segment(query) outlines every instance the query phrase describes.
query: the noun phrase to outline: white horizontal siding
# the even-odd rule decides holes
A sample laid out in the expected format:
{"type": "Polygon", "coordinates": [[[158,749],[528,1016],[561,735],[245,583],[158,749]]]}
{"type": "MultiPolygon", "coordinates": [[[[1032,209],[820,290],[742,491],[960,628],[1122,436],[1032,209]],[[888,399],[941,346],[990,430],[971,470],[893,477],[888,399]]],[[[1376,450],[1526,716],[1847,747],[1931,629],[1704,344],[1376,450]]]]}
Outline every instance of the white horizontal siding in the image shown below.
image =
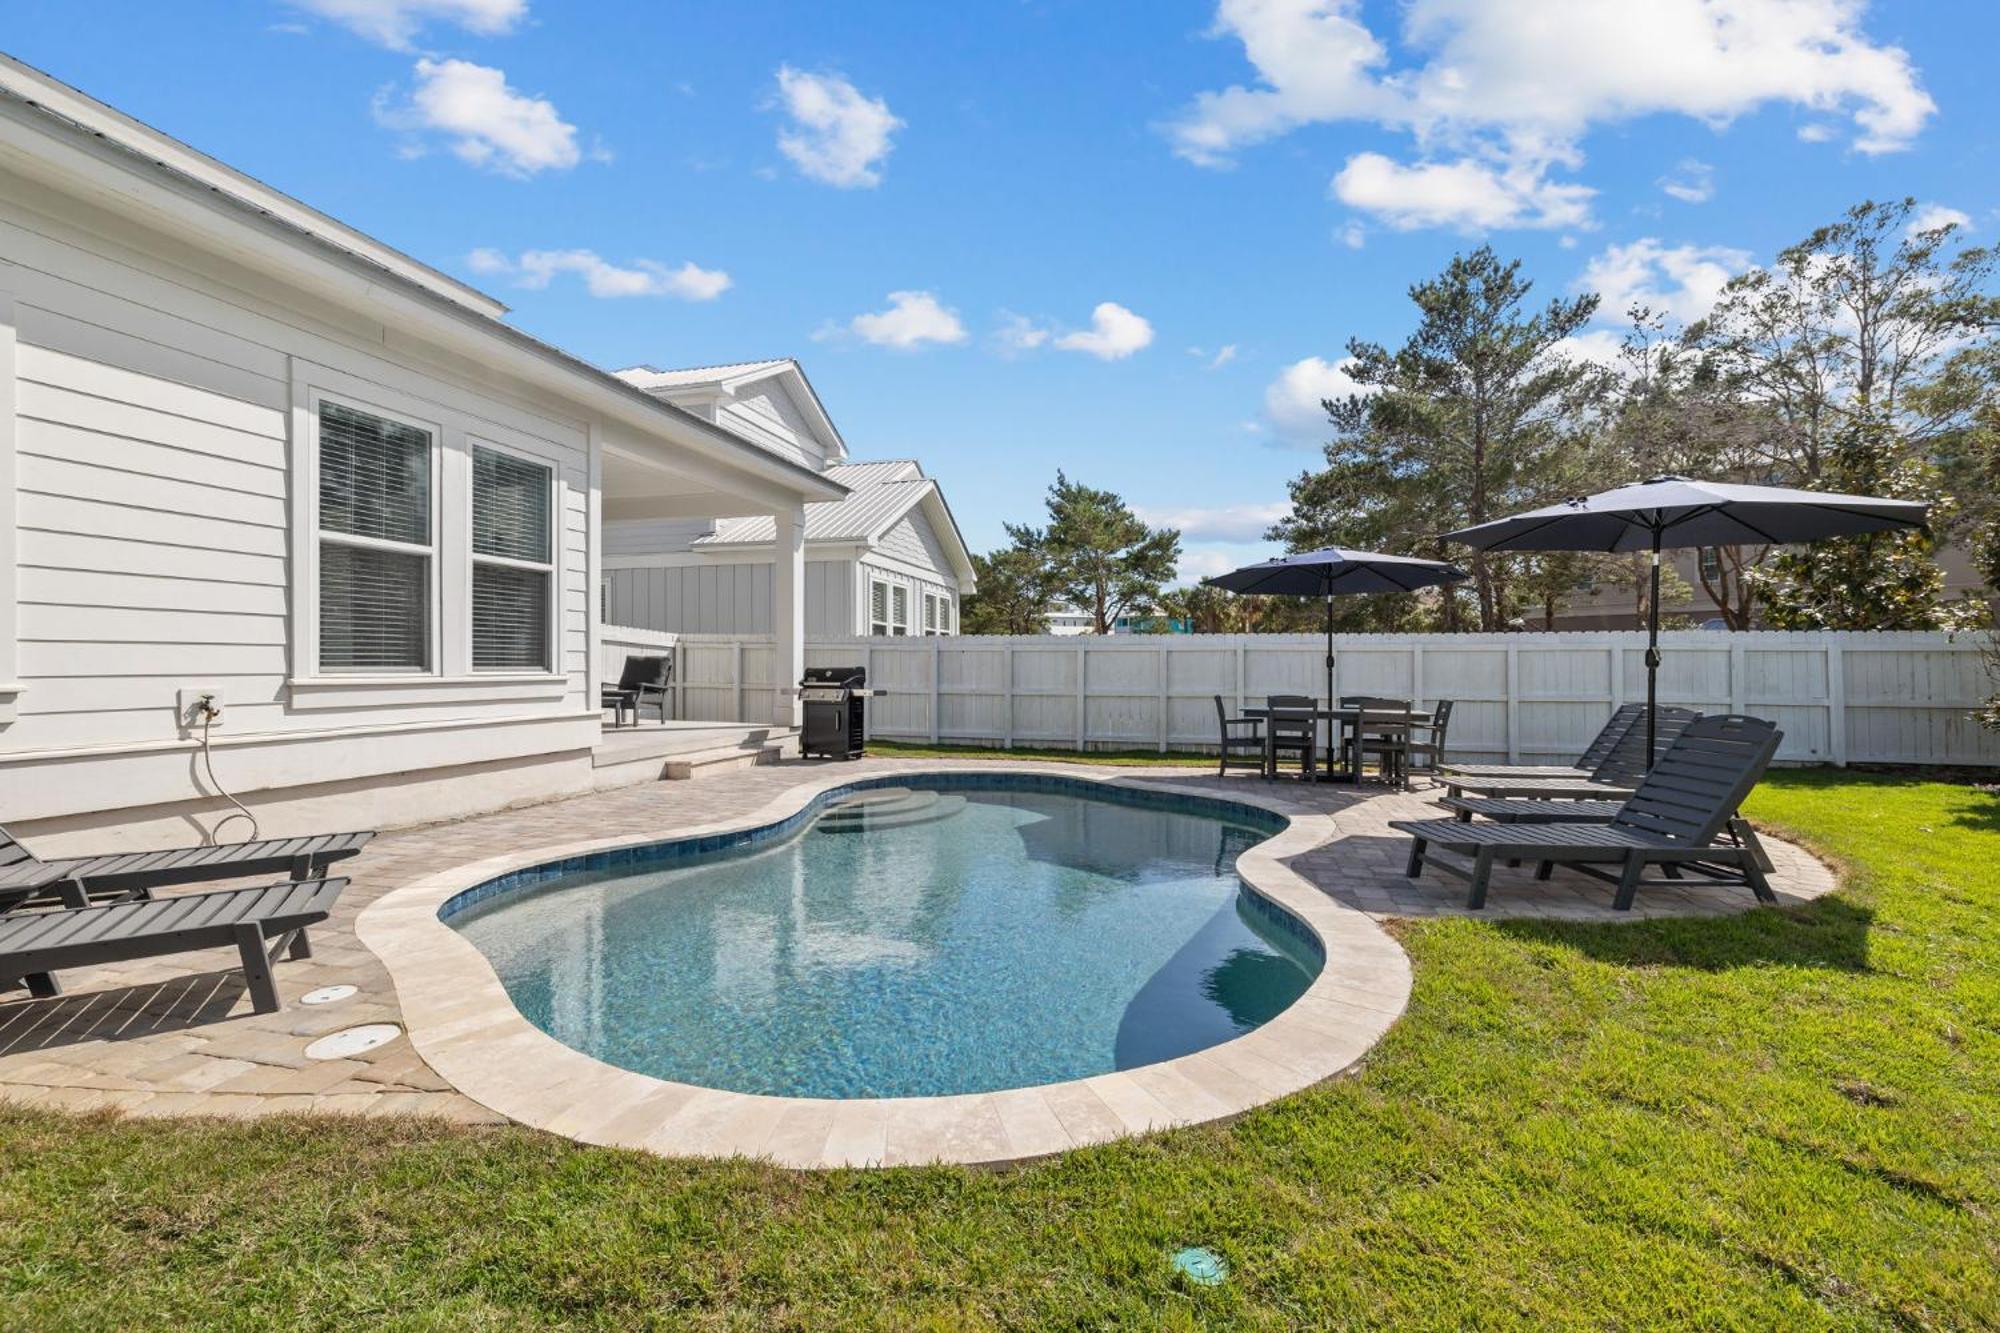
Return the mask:
{"type": "MultiPolygon", "coordinates": [[[[3,762],[10,756],[85,747],[148,747],[181,741],[174,696],[180,687],[220,688],[226,702],[225,736],[312,736],[368,724],[553,719],[585,710],[589,660],[589,476],[584,423],[473,366],[451,369],[390,348],[402,334],[356,321],[247,273],[220,279],[221,263],[0,177],[0,280],[17,302],[18,673],[24,686],[15,722],[0,731],[0,804],[26,797],[33,767],[3,762]],[[393,687],[344,707],[337,692],[302,704],[289,687],[293,367],[330,366],[369,401],[441,405],[473,435],[533,443],[555,462],[560,487],[557,669],[568,678],[561,688],[475,685],[449,692],[393,687]]],[[[196,796],[186,764],[142,766],[165,788],[92,791],[89,765],[64,761],[73,812],[196,796]]],[[[299,769],[294,782],[367,766],[367,752],[299,769]]],[[[435,762],[448,765],[481,746],[441,741],[435,762]]],[[[33,808],[59,814],[41,792],[33,808]]]]}

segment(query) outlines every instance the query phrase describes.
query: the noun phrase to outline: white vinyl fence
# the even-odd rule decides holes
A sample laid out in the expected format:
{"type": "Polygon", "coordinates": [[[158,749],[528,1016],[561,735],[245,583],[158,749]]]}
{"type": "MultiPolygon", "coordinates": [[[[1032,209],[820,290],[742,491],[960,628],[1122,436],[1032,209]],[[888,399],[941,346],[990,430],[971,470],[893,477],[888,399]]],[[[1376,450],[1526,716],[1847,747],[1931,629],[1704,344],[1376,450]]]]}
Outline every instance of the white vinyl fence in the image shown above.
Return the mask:
{"type": "MultiPolygon", "coordinates": [[[[1215,745],[1215,695],[1233,712],[1275,693],[1324,694],[1323,637],[1306,635],[861,638],[809,642],[808,665],[862,665],[872,685],[889,692],[869,705],[870,734],[893,739],[1080,748],[1202,749],[1215,745]]],[[[1684,631],[1662,634],[1661,703],[1770,717],[1786,732],[1780,760],[2000,765],[2000,738],[1970,720],[1969,710],[2000,686],[1988,679],[1975,635],[1684,631]]],[[[1634,632],[1336,636],[1335,693],[1455,701],[1448,746],[1457,758],[1534,762],[1577,755],[1616,705],[1645,698],[1644,635],[1634,632]]],[[[723,721],[770,717],[772,652],[768,638],[634,633],[678,642],[682,717],[723,721]]],[[[606,649],[628,631],[606,628],[606,649]]]]}

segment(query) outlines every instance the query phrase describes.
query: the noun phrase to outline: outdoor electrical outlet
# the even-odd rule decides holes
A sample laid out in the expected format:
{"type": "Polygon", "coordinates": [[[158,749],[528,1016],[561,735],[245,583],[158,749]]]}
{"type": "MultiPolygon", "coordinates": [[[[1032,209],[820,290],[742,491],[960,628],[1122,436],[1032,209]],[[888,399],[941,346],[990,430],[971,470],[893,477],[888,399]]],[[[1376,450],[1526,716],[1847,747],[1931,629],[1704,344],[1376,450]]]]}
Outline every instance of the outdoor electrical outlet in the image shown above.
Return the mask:
{"type": "Polygon", "coordinates": [[[223,698],[219,690],[198,688],[182,688],[177,695],[177,714],[181,727],[195,731],[202,727],[205,715],[210,726],[221,726],[224,713],[223,698]]]}

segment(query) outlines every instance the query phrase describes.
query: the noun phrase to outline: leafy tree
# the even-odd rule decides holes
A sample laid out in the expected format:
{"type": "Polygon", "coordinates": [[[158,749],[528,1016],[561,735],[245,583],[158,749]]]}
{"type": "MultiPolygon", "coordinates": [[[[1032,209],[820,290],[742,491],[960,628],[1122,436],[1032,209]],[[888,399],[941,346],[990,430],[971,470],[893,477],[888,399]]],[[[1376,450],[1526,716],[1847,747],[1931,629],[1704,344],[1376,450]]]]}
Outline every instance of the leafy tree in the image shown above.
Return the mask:
{"type": "Polygon", "coordinates": [[[960,629],[966,634],[1041,634],[1047,631],[1049,613],[1058,598],[1047,557],[1038,547],[1017,543],[985,555],[972,556],[977,589],[961,606],[960,629]]]}
{"type": "Polygon", "coordinates": [[[1092,613],[1095,633],[1106,634],[1121,613],[1154,603],[1175,574],[1181,548],[1178,530],[1148,528],[1117,494],[1071,482],[1061,471],[1047,495],[1048,525],[1043,529],[1009,524],[1006,529],[1016,546],[1043,553],[1055,592],[1092,613]]]}
{"type": "MultiPolygon", "coordinates": [[[[1972,427],[1986,397],[1970,367],[1987,351],[2000,304],[1989,292],[1997,257],[1987,248],[1959,246],[1953,224],[1924,229],[1913,226],[1914,200],[1863,203],[1780,254],[1774,264],[1731,279],[1711,316],[1689,331],[1688,343],[1711,354],[1728,389],[1767,412],[1771,428],[1758,436],[1762,479],[1819,489],[1940,500],[1937,455],[1972,427]]],[[[1745,579],[1764,601],[1768,622],[1781,627],[1934,628],[1961,622],[1965,609],[1946,605],[1931,536],[1903,533],[1836,539],[1778,555],[1745,579]]],[[[1940,504],[1933,515],[1939,531],[1952,526],[1952,507],[1940,504]]]]}
{"type": "MultiPolygon", "coordinates": [[[[1608,479],[1637,481],[1668,474],[1720,480],[1756,481],[1766,476],[1771,434],[1778,428],[1772,410],[1734,390],[1716,352],[1669,332],[1664,316],[1642,305],[1629,310],[1630,329],[1622,342],[1615,397],[1602,456],[1608,479]]],[[[1767,544],[1715,547],[1713,562],[1697,562],[1697,579],[1700,589],[1730,629],[1749,629],[1754,621],[1755,585],[1749,576],[1770,554],[1767,544]]],[[[1590,572],[1601,581],[1633,586],[1639,620],[1646,618],[1649,593],[1649,560],[1638,556],[1608,567],[1593,561],[1590,572]]],[[[1671,566],[1665,566],[1662,601],[1686,597],[1692,590],[1671,566]]]]}
{"type": "MultiPolygon", "coordinates": [[[[1967,624],[1971,608],[1945,601],[1943,571],[1934,558],[1934,539],[1929,532],[1906,530],[1859,535],[1786,548],[1751,576],[1764,600],[1766,620],[1778,629],[1919,630],[1960,628],[1967,624]]],[[[1950,511],[1937,487],[1936,468],[1909,449],[1886,419],[1855,418],[1825,447],[1815,488],[1837,492],[1929,501],[1941,523],[1950,511]]]]}
{"type": "Polygon", "coordinates": [[[1864,202],[1779,254],[1773,266],[1753,269],[1729,281],[1711,314],[1689,330],[1688,345],[1711,352],[1731,391],[1770,410],[1775,428],[1763,435],[1765,472],[1790,484],[1809,485],[1826,471],[1834,445],[1855,422],[1879,418],[1892,424],[1901,440],[1918,450],[1962,425],[1976,403],[1925,392],[1954,369],[2000,317],[2000,303],[1989,292],[1997,258],[1991,249],[1958,245],[1956,224],[1913,230],[1914,200],[1864,202]]]}
{"type": "MultiPolygon", "coordinates": [[[[1409,289],[1420,316],[1416,330],[1399,349],[1352,340],[1350,375],[1363,391],[1325,404],[1334,431],[1323,471],[1301,475],[1290,487],[1293,510],[1270,534],[1296,551],[1337,544],[1451,557],[1437,535],[1574,493],[1593,470],[1589,408],[1602,397],[1603,371],[1568,353],[1565,343],[1589,321],[1599,304],[1596,295],[1554,300],[1536,311],[1527,307],[1531,284],[1488,246],[1454,258],[1440,276],[1409,289]]],[[[1479,629],[1501,630],[1514,616],[1510,558],[1475,552],[1468,561],[1479,629]]],[[[1462,594],[1449,590],[1437,598],[1446,630],[1461,628],[1462,594]]]]}

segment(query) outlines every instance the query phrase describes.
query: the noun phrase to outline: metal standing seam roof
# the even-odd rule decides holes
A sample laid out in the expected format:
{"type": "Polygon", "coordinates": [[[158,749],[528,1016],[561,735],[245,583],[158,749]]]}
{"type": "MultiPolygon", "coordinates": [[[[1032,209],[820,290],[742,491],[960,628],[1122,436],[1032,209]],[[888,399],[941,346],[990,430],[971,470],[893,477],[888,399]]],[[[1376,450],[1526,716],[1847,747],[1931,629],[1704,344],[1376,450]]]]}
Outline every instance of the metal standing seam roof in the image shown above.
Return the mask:
{"type": "MultiPolygon", "coordinates": [[[[870,538],[935,489],[936,482],[923,476],[919,465],[910,459],[832,466],[822,475],[851,489],[843,500],[805,504],[805,541],[856,541],[870,538]]],[[[775,542],[776,519],[768,515],[718,519],[714,533],[694,541],[694,547],[775,542]]]]}
{"type": "Polygon", "coordinates": [[[788,358],[662,370],[649,366],[628,367],[614,372],[619,377],[645,388],[672,387],[713,383],[783,369],[794,364],[788,358]]]}

